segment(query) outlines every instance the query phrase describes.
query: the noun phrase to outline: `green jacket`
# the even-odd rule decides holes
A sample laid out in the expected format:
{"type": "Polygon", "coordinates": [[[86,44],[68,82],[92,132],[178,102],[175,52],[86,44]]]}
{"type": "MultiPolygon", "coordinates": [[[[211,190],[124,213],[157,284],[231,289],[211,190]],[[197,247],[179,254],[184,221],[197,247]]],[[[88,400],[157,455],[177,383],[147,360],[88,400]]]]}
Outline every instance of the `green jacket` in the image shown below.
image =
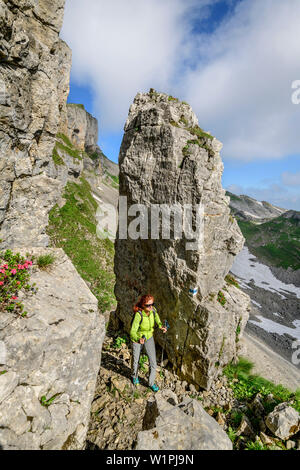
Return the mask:
{"type": "Polygon", "coordinates": [[[141,316],[139,312],[136,312],[131,328],[130,333],[130,337],[133,342],[139,342],[143,335],[145,336],[147,340],[151,338],[153,334],[155,322],[160,327],[163,325],[155,308],[154,313],[152,309],[148,317],[144,310],[142,310],[142,314],[143,318],[141,322],[141,316]]]}

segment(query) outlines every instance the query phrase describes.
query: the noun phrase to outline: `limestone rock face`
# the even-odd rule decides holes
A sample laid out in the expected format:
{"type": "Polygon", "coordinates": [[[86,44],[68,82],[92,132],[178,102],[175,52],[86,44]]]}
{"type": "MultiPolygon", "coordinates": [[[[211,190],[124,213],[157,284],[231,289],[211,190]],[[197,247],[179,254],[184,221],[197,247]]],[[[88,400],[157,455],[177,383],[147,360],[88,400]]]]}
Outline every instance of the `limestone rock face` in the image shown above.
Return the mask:
{"type": "MultiPolygon", "coordinates": [[[[91,405],[93,398],[97,375],[100,365],[102,345],[105,334],[105,323],[104,316],[99,316],[97,300],[80,277],[70,260],[62,249],[48,248],[33,248],[28,251],[35,256],[51,253],[56,257],[54,263],[45,270],[41,270],[33,264],[30,283],[36,283],[37,293],[18,294],[28,314],[23,318],[8,312],[1,312],[0,321],[1,369],[8,371],[0,376],[0,446],[5,449],[80,449],[84,447],[91,405]],[[44,407],[42,397],[50,401],[44,407]]],[[[27,250],[17,250],[24,256],[27,250]]]]}
{"type": "MultiPolygon", "coordinates": [[[[221,184],[223,165],[220,155],[222,145],[218,140],[199,128],[197,118],[190,106],[163,93],[158,93],[151,89],[149,93],[137,94],[130,108],[119,156],[120,177],[120,196],[126,196],[128,212],[133,204],[143,204],[149,212],[139,219],[148,221],[148,230],[144,231],[143,238],[132,239],[130,235],[119,237],[119,225],[115,245],[115,269],[116,279],[115,294],[118,301],[117,316],[129,331],[133,304],[141,294],[150,293],[155,297],[156,305],[162,320],[167,319],[170,325],[165,346],[169,358],[187,380],[208,388],[212,378],[217,372],[218,365],[235,357],[237,352],[237,333],[241,334],[249,316],[250,298],[235,287],[226,285],[224,279],[231,267],[235,256],[243,248],[244,238],[235,219],[230,216],[229,201],[221,184]],[[176,205],[182,208],[187,204],[192,204],[193,228],[195,225],[197,204],[201,204],[204,209],[204,216],[201,226],[202,240],[196,249],[188,250],[185,232],[176,240],[174,226],[178,229],[179,219],[171,218],[170,235],[163,239],[160,231],[158,239],[151,238],[151,208],[159,204],[176,205]],[[218,292],[224,287],[229,291],[223,290],[226,304],[222,305],[216,300],[218,292]],[[194,290],[195,295],[190,295],[190,289],[194,290]]],[[[138,213],[131,213],[127,218],[127,227],[136,222],[138,213]]],[[[164,340],[160,334],[157,339],[162,345],[164,340]]],[[[124,213],[124,208],[119,203],[119,212],[124,213]]]]}
{"type": "Polygon", "coordinates": [[[146,426],[147,430],[139,432],[136,449],[139,450],[232,450],[232,443],[226,433],[216,421],[210,416],[205,411],[198,400],[185,398],[180,404],[176,403],[176,395],[172,398],[169,391],[165,398],[164,391],[156,394],[152,399],[148,401],[145,417],[146,426]]]}
{"type": "Polygon", "coordinates": [[[66,133],[73,143],[78,149],[83,150],[89,153],[95,152],[97,148],[98,132],[98,120],[89,113],[84,109],[83,105],[71,104],[67,104],[67,131],[66,133]]]}
{"type": "Polygon", "coordinates": [[[50,2],[44,0],[0,1],[0,141],[0,237],[4,240],[2,247],[22,246],[27,245],[46,246],[48,239],[44,232],[48,222],[48,213],[60,194],[61,183],[52,179],[53,167],[52,152],[62,112],[69,88],[69,75],[71,64],[71,52],[67,45],[58,38],[63,19],[64,0],[54,0],[50,2]],[[38,198],[35,202],[35,214],[29,201],[28,190],[38,198]]]}

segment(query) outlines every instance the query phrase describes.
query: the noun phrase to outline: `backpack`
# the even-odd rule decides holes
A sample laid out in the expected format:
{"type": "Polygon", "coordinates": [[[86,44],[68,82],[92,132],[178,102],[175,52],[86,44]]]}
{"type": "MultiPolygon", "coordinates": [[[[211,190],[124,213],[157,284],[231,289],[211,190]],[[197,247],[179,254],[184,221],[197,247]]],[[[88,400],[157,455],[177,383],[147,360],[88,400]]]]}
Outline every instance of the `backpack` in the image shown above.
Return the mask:
{"type": "MultiPolygon", "coordinates": [[[[138,330],[140,327],[141,323],[143,319],[142,311],[140,310],[138,310],[138,314],[139,313],[141,318],[140,319],[138,330]]],[[[153,305],[153,313],[155,317],[156,309],[153,305]]],[[[132,328],[132,323],[133,323],[135,316],[135,312],[132,318],[131,325],[132,328]]]]}

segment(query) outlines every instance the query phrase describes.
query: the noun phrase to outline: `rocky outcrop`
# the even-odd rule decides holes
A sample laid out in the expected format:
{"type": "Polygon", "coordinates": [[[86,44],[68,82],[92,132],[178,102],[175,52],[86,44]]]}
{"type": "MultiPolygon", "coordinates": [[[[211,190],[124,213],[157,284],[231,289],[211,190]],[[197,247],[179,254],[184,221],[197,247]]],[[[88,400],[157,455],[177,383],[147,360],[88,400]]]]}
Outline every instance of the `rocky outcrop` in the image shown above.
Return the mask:
{"type": "MultiPolygon", "coordinates": [[[[223,166],[219,153],[222,147],[220,142],[198,126],[197,118],[189,105],[162,93],[158,93],[151,89],[149,93],[137,94],[130,108],[119,156],[120,176],[120,196],[126,196],[128,210],[132,204],[143,204],[147,209],[156,204],[177,205],[181,208],[186,204],[193,204],[193,223],[195,228],[195,206],[201,203],[204,208],[203,239],[198,249],[186,250],[187,237],[176,238],[172,218],[170,234],[167,238],[151,239],[150,230],[143,234],[144,239],[131,239],[129,235],[119,235],[119,226],[115,246],[115,269],[116,279],[115,293],[118,303],[116,315],[129,331],[132,312],[132,306],[140,294],[149,292],[153,295],[162,319],[167,319],[170,325],[166,347],[168,356],[182,376],[206,388],[217,373],[218,366],[235,357],[237,352],[237,334],[242,334],[250,307],[250,298],[235,287],[225,287],[224,278],[229,271],[235,256],[243,247],[244,239],[235,219],[230,214],[229,199],[221,185],[223,166]],[[222,294],[217,298],[218,293],[223,287],[227,289],[224,293],[226,299],[222,301],[222,294]]],[[[127,227],[133,219],[125,213],[127,227]]],[[[163,338],[158,336],[158,341],[163,345],[163,338]]],[[[124,208],[118,210],[124,214],[124,208]]]]}
{"type": "Polygon", "coordinates": [[[184,398],[179,404],[175,393],[168,390],[162,392],[158,392],[153,398],[148,401],[144,420],[146,429],[138,434],[137,445],[136,450],[232,450],[232,443],[226,433],[216,421],[204,410],[199,401],[189,398],[184,398]]]}
{"type": "Polygon", "coordinates": [[[68,180],[76,180],[83,174],[97,186],[101,173],[99,158],[92,159],[85,152],[92,152],[97,138],[97,121],[90,117],[83,149],[76,147],[61,130],[62,122],[68,122],[66,101],[69,90],[69,79],[71,64],[71,50],[58,36],[63,21],[64,1],[0,0],[0,248],[28,252],[37,256],[52,253],[56,258],[54,264],[43,272],[34,264],[30,281],[35,281],[39,290],[32,296],[20,290],[18,294],[28,313],[24,318],[1,308],[0,323],[0,449],[79,449],[84,447],[91,404],[100,363],[101,349],[105,331],[104,318],[99,315],[98,302],[61,248],[46,248],[50,242],[46,231],[50,210],[57,204],[63,207],[62,191],[68,180]]]}
{"type": "Polygon", "coordinates": [[[265,421],[267,426],[273,434],[281,439],[286,440],[298,433],[300,429],[300,416],[298,412],[292,407],[287,403],[282,403],[277,406],[274,409],[267,417],[265,421]]]}
{"type": "Polygon", "coordinates": [[[107,173],[114,176],[119,176],[119,165],[113,162],[109,159],[102,153],[101,153],[100,157],[101,165],[102,168],[104,173],[106,172],[107,173]]]}
{"type": "Polygon", "coordinates": [[[227,190],[226,195],[230,197],[230,207],[234,216],[235,216],[242,220],[250,221],[254,223],[259,224],[266,222],[280,216],[287,212],[287,210],[271,204],[265,201],[259,201],[246,195],[242,195],[238,196],[228,191],[227,190]]]}
{"type": "MultiPolygon", "coordinates": [[[[28,314],[24,318],[10,312],[1,312],[0,319],[0,448],[7,449],[80,449],[84,447],[91,405],[100,363],[102,344],[105,333],[104,316],[99,316],[97,300],[80,277],[67,255],[61,249],[49,248],[35,248],[29,250],[29,255],[38,256],[48,254],[54,255],[56,261],[43,271],[37,265],[33,263],[30,282],[36,283],[36,293],[18,294],[28,314]]],[[[20,250],[25,257],[25,251],[20,250]]]]}
{"type": "Polygon", "coordinates": [[[65,104],[69,88],[69,75],[71,64],[71,52],[67,45],[58,37],[63,20],[64,0],[55,0],[50,3],[45,0],[4,1],[0,0],[0,66],[0,137],[1,141],[0,158],[0,236],[3,240],[1,247],[5,248],[15,246],[47,246],[48,238],[44,231],[48,221],[48,212],[58,199],[61,189],[61,182],[53,177],[55,170],[52,153],[61,117],[61,113],[65,104]]]}
{"type": "Polygon", "coordinates": [[[81,150],[91,154],[97,151],[98,129],[98,120],[86,111],[83,105],[79,104],[70,104],[68,103],[66,107],[67,109],[66,122],[61,122],[61,131],[65,133],[70,139],[74,146],[81,150]]]}

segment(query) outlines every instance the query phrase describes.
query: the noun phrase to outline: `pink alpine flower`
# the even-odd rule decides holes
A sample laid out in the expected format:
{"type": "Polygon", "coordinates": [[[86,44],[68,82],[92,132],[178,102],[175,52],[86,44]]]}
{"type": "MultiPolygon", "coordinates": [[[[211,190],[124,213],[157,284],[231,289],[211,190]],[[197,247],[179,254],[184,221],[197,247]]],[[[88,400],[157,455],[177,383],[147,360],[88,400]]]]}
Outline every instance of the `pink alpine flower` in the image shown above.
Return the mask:
{"type": "Polygon", "coordinates": [[[19,298],[16,296],[12,296],[11,299],[13,300],[17,300],[19,298]]]}
{"type": "Polygon", "coordinates": [[[5,269],[1,269],[0,272],[1,273],[5,274],[6,270],[5,272],[5,269]]]}
{"type": "Polygon", "coordinates": [[[0,285],[4,285],[4,282],[0,281],[0,285]]]}
{"type": "Polygon", "coordinates": [[[12,274],[16,274],[17,273],[16,269],[12,269],[11,272],[12,274]]]}
{"type": "Polygon", "coordinates": [[[17,285],[20,285],[21,282],[19,281],[17,281],[17,285]]]}

